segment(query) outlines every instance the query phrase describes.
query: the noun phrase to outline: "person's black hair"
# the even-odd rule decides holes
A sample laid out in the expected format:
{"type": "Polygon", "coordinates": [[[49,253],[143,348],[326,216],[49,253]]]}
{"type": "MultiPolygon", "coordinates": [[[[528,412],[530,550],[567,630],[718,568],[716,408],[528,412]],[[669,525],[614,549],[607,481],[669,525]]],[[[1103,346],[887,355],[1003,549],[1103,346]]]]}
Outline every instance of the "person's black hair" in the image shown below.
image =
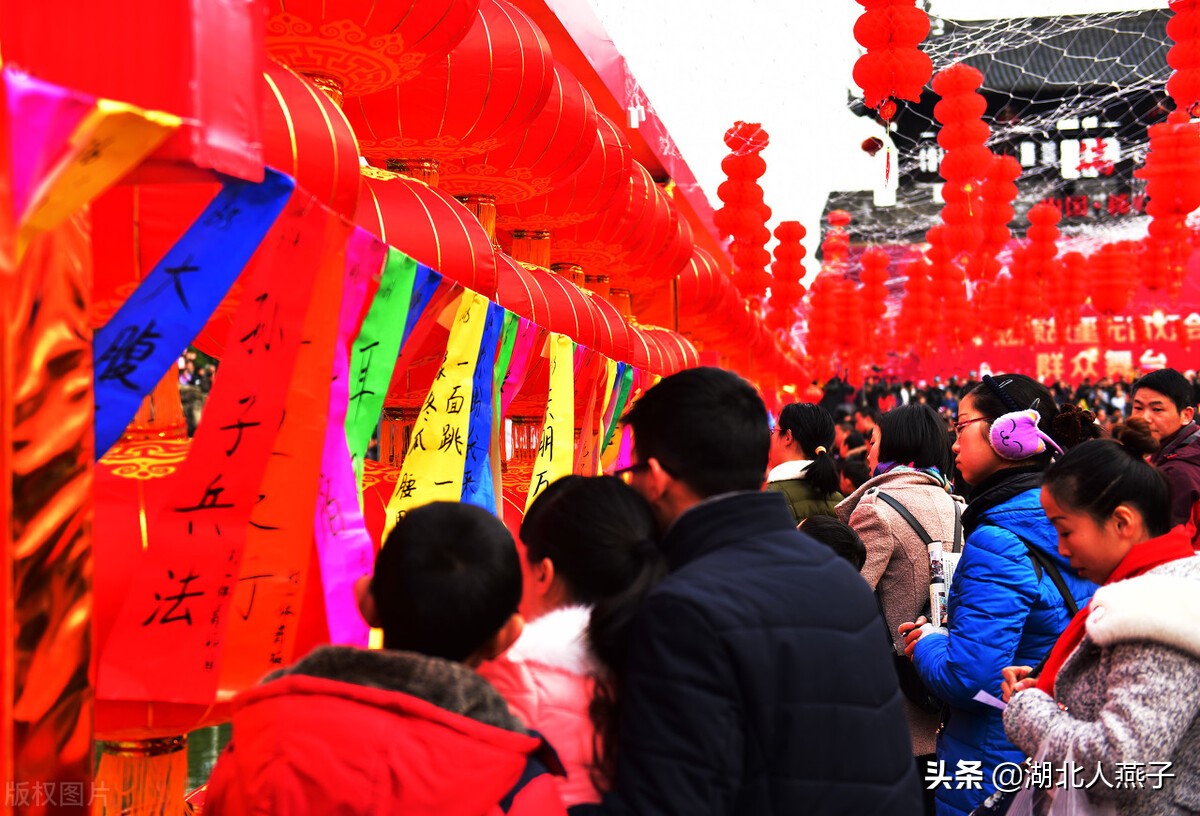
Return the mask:
{"type": "Polygon", "coordinates": [[[845,448],[850,451],[866,446],[866,438],[858,431],[849,431],[844,439],[845,448]]]}
{"type": "Polygon", "coordinates": [[[1164,368],[1147,374],[1135,381],[1132,387],[1131,396],[1136,396],[1137,391],[1142,388],[1146,388],[1164,395],[1173,402],[1178,411],[1195,406],[1192,400],[1193,392],[1191,384],[1179,371],[1169,368],[1164,368]]]}
{"type": "Polygon", "coordinates": [[[778,423],[779,432],[789,430],[805,456],[811,458],[812,463],[804,472],[805,481],[822,497],[838,492],[839,484],[836,464],[829,450],[834,445],[835,429],[832,417],[828,411],[819,405],[811,403],[791,403],[782,408],[778,423]]]}
{"type": "Polygon", "coordinates": [[[713,367],[700,367],[682,370],[663,379],[644,393],[621,420],[633,429],[635,449],[640,460],[656,459],[667,473],[682,482],[701,499],[728,492],[760,489],[765,479],[770,445],[770,434],[766,406],[753,386],[733,372],[713,367]]]}
{"type": "MultiPolygon", "coordinates": [[[[1081,409],[1072,402],[1058,406],[1048,388],[1030,377],[1019,374],[1004,374],[986,378],[967,393],[973,401],[977,412],[992,422],[1007,413],[1034,408],[1039,414],[1038,427],[1051,438],[1065,451],[1085,441],[1098,438],[1102,433],[1092,413],[1081,409]]],[[[1045,452],[1022,462],[1023,466],[1046,468],[1054,456],[1053,450],[1048,448],[1045,452]]]]}
{"type": "Polygon", "coordinates": [[[1147,463],[1144,457],[1157,451],[1158,447],[1145,420],[1133,417],[1126,425],[1114,427],[1114,439],[1091,440],[1073,448],[1048,468],[1043,477],[1043,486],[1049,490],[1059,505],[1071,510],[1086,513],[1099,524],[1106,523],[1118,506],[1125,504],[1134,507],[1141,515],[1151,536],[1155,537],[1166,534],[1171,526],[1170,487],[1161,472],[1147,463]]]}
{"type": "Polygon", "coordinates": [[[884,414],[877,408],[869,406],[858,406],[854,412],[855,416],[861,416],[869,419],[877,425],[884,414]]]}
{"type": "Polygon", "coordinates": [[[485,645],[518,609],[522,594],[521,568],[514,541],[504,524],[494,515],[476,506],[453,502],[435,502],[412,509],[399,519],[376,558],[370,589],[381,624],[384,649],[409,651],[462,663],[485,645]]]}
{"type": "Polygon", "coordinates": [[[840,475],[847,479],[855,489],[861,487],[870,477],[870,470],[865,460],[858,457],[853,457],[841,460],[839,464],[839,471],[840,475]]]}
{"type": "Polygon", "coordinates": [[[912,465],[918,468],[936,468],[948,478],[953,475],[954,456],[946,423],[930,406],[919,404],[910,404],[897,407],[883,415],[879,425],[878,461],[912,465]]]}
{"type": "Polygon", "coordinates": [[[860,572],[866,560],[866,550],[865,545],[858,533],[847,524],[834,517],[822,515],[813,515],[805,518],[799,525],[800,530],[812,538],[829,547],[837,554],[853,565],[860,572]]]}
{"type": "Polygon", "coordinates": [[[634,615],[644,595],[665,575],[665,562],[656,544],[656,523],[649,505],[637,492],[615,477],[566,476],[553,482],[531,504],[519,531],[531,565],[549,557],[570,601],[592,606],[586,637],[590,651],[604,671],[596,678],[595,691],[588,708],[593,725],[594,781],[600,787],[615,772],[615,746],[634,615]]]}

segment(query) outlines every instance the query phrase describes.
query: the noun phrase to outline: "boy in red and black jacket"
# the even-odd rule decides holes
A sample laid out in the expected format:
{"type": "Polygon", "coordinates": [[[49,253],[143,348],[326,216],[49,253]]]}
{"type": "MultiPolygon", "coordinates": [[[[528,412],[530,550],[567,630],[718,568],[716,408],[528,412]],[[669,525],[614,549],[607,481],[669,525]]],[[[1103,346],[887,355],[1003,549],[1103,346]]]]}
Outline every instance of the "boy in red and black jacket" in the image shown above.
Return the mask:
{"type": "Polygon", "coordinates": [[[371,651],[339,646],[324,646],[242,695],[235,705],[233,738],[214,770],[204,810],[206,816],[226,814],[436,814],[440,816],[492,816],[496,814],[561,816],[565,811],[549,773],[562,771],[548,744],[522,727],[499,695],[472,667],[503,652],[519,636],[523,623],[516,610],[521,596],[521,573],[514,542],[503,524],[485,510],[457,503],[435,503],[412,510],[399,521],[377,557],[373,577],[360,581],[359,603],[368,622],[383,629],[384,650],[371,651]]]}

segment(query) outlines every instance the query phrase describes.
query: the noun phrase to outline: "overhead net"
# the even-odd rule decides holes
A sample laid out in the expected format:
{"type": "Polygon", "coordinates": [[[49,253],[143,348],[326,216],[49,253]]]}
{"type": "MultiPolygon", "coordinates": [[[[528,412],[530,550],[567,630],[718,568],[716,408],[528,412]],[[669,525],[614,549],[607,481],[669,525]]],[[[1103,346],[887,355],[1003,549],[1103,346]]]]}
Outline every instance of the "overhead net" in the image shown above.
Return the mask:
{"type": "MultiPolygon", "coordinates": [[[[935,72],[961,61],[983,72],[982,93],[989,103],[984,119],[993,130],[988,145],[995,153],[1016,156],[1022,166],[1013,232],[1020,237],[1027,226],[1024,213],[1038,201],[1049,201],[1062,210],[1063,248],[1087,253],[1102,243],[1143,237],[1146,231],[1144,184],[1132,174],[1144,161],[1148,142],[1147,127],[1164,119],[1172,106],[1164,90],[1171,71],[1166,60],[1171,42],[1165,31],[1171,12],[1159,10],[978,21],[957,21],[931,16],[931,33],[920,47],[932,58],[935,72]]],[[[939,222],[940,209],[938,164],[941,154],[935,138],[940,127],[932,112],[939,97],[927,86],[920,103],[902,103],[894,121],[895,166],[900,175],[896,206],[874,207],[871,192],[833,193],[827,207],[853,212],[853,241],[879,244],[921,242],[927,230],[939,222]]],[[[860,98],[850,102],[856,113],[869,116],[860,98]]]]}

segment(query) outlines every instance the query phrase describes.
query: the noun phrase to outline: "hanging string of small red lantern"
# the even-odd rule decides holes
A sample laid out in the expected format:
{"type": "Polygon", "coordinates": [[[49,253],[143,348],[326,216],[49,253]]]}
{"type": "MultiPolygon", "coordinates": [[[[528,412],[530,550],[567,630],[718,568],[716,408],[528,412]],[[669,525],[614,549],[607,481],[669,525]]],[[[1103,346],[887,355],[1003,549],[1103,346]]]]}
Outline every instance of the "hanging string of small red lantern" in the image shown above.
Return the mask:
{"type": "Polygon", "coordinates": [[[723,137],[731,152],[722,161],[722,168],[728,178],[718,186],[717,194],[724,206],[714,214],[714,223],[722,237],[732,237],[729,249],[735,267],[734,284],[743,295],[755,302],[756,310],[761,310],[761,301],[771,281],[766,268],[772,257],[764,247],[772,235],[765,225],[772,213],[763,201],[763,191],[757,180],[765,173],[766,164],[760,153],[769,144],[769,135],[757,124],[738,121],[723,137]]]}
{"type": "Polygon", "coordinates": [[[1017,180],[1021,174],[1020,163],[1012,156],[993,156],[981,187],[982,209],[981,226],[983,233],[979,251],[967,260],[967,274],[973,280],[989,280],[995,277],[1001,267],[997,257],[1011,239],[1010,223],[1014,216],[1013,204],[1018,194],[1017,180]]]}
{"type": "MultiPolygon", "coordinates": [[[[1146,244],[1156,244],[1155,255],[1166,263],[1149,268],[1150,276],[1142,280],[1149,288],[1156,290],[1167,286],[1175,296],[1182,283],[1187,260],[1192,250],[1190,230],[1187,224],[1187,215],[1200,206],[1200,129],[1182,109],[1168,115],[1167,121],[1149,127],[1150,148],[1145,164],[1135,175],[1146,180],[1146,193],[1150,199],[1145,209],[1151,216],[1146,244]]],[[[1177,43],[1172,49],[1172,54],[1182,46],[1177,43]]]]}
{"type": "MultiPolygon", "coordinates": [[[[952,260],[951,254],[945,245],[943,234],[945,226],[935,225],[926,232],[926,241],[929,245],[925,255],[928,275],[932,285],[934,301],[939,304],[940,312],[945,315],[967,315],[968,304],[962,268],[952,260]]],[[[941,336],[952,349],[962,346],[965,321],[960,319],[940,320],[941,336]]]]}
{"type": "Polygon", "coordinates": [[[1027,313],[1022,315],[1022,319],[1042,317],[1048,305],[1051,309],[1059,299],[1061,265],[1057,258],[1060,233],[1057,225],[1061,219],[1061,214],[1057,208],[1044,202],[1032,206],[1027,214],[1030,225],[1026,233],[1028,241],[1024,251],[1028,285],[1022,285],[1020,301],[1027,313]]]}
{"type": "Polygon", "coordinates": [[[1136,284],[1135,273],[1136,269],[1135,244],[1131,242],[1116,242],[1104,245],[1087,260],[1091,270],[1091,304],[1099,316],[1097,328],[1102,362],[1109,338],[1109,326],[1113,317],[1126,309],[1136,284]]]}
{"type": "Polygon", "coordinates": [[[944,232],[945,243],[953,259],[964,252],[969,256],[977,251],[983,239],[981,186],[992,164],[992,152],[985,146],[991,130],[981,118],[986,110],[986,100],[977,92],[983,81],[983,73],[960,62],[938,72],[933,79],[933,89],[943,98],[935,105],[934,116],[942,125],[937,138],[945,152],[938,170],[945,181],[941,192],[945,202],[941,218],[947,228],[944,232]]]}
{"type": "Polygon", "coordinates": [[[866,9],[854,25],[855,40],[867,50],[857,61],[853,70],[854,80],[864,92],[864,101],[867,107],[876,111],[885,122],[890,121],[896,113],[896,98],[917,102],[932,73],[932,60],[918,47],[928,34],[930,26],[927,14],[915,6],[915,0],[857,0],[866,9]]]}
{"type": "Polygon", "coordinates": [[[1174,42],[1167,56],[1167,63],[1175,71],[1167,82],[1167,91],[1176,104],[1176,110],[1188,114],[1192,114],[1194,108],[1200,101],[1200,0],[1170,0],[1169,7],[1174,14],[1166,26],[1166,33],[1174,42]]]}
{"type": "Polygon", "coordinates": [[[895,336],[899,347],[907,346],[918,355],[928,354],[932,350],[936,337],[936,330],[933,324],[936,312],[928,264],[922,259],[909,262],[904,269],[906,278],[905,292],[896,326],[895,336]]]}
{"type": "Polygon", "coordinates": [[[1086,259],[1080,252],[1068,252],[1061,257],[1061,269],[1057,291],[1057,301],[1052,304],[1054,317],[1060,343],[1067,342],[1068,334],[1080,323],[1080,312],[1088,297],[1087,292],[1088,276],[1086,259]]]}
{"type": "Polygon", "coordinates": [[[797,310],[805,293],[805,289],[801,282],[806,272],[802,262],[806,252],[802,242],[807,230],[797,221],[783,221],[776,227],[774,234],[778,242],[774,251],[774,260],[771,267],[772,275],[770,306],[767,323],[770,328],[783,335],[786,341],[798,318],[797,310]]]}

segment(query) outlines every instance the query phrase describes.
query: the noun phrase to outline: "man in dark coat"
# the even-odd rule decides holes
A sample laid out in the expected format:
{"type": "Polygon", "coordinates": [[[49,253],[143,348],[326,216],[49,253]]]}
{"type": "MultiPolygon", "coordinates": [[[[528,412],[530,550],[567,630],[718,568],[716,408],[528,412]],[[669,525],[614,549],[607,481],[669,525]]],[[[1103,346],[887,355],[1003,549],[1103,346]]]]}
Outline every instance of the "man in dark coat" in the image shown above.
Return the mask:
{"type": "Polygon", "coordinates": [[[1173,369],[1167,368],[1152,372],[1135,381],[1133,387],[1131,416],[1146,419],[1153,436],[1162,446],[1149,460],[1165,477],[1170,487],[1172,503],[1172,525],[1183,524],[1191,517],[1192,509],[1200,499],[1200,430],[1194,420],[1195,416],[1191,385],[1181,373],[1173,369]]]}
{"type": "Polygon", "coordinates": [[[914,816],[922,810],[917,774],[888,644],[872,593],[854,569],[828,549],[797,531],[782,495],[761,492],[769,449],[767,410],[753,387],[733,373],[714,368],[696,368],[672,375],[651,388],[623,419],[633,432],[633,463],[622,472],[650,503],[665,533],[662,545],[671,574],[648,594],[637,615],[625,679],[614,788],[603,804],[609,814],[744,814],[757,816],[844,814],[914,816]]]}

